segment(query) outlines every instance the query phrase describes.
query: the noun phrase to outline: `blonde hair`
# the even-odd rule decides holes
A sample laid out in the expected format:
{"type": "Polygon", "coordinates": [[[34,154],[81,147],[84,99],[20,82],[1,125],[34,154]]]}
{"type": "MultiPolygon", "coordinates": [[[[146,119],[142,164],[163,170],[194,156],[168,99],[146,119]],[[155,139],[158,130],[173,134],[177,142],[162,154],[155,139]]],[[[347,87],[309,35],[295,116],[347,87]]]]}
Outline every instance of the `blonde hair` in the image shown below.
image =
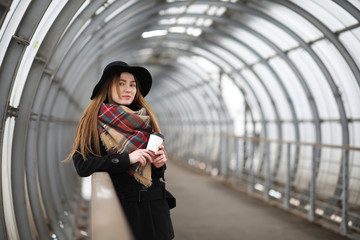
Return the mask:
{"type": "MultiPolygon", "coordinates": [[[[81,119],[78,125],[76,135],[73,146],[72,150],[68,156],[64,161],[69,161],[76,152],[80,153],[85,161],[87,158],[88,154],[96,156],[100,156],[100,144],[97,127],[98,123],[98,113],[102,103],[107,100],[108,97],[112,99],[111,92],[111,87],[120,81],[121,73],[116,75],[110,76],[101,88],[99,92],[93,99],[89,104],[85,110],[81,119]]],[[[153,110],[141,94],[140,87],[138,80],[135,77],[136,83],[136,87],[137,91],[132,105],[138,108],[145,108],[145,109],[151,120],[151,124],[154,131],[161,133],[156,116],[153,110]]],[[[119,88],[116,88],[118,94],[119,96],[119,88]]]]}

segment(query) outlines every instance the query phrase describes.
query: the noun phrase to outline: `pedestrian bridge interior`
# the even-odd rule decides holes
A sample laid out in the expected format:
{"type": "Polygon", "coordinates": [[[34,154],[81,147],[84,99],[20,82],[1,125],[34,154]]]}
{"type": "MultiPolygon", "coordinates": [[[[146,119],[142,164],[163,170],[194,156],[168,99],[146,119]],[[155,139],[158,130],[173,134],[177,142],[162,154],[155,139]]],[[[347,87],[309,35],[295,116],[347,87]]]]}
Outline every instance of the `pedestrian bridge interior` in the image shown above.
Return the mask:
{"type": "Polygon", "coordinates": [[[305,218],[309,222],[351,239],[360,239],[360,2],[356,0],[217,0],[149,0],[145,1],[135,0],[2,0],[0,4],[0,154],[1,158],[0,239],[40,239],[75,239],[85,233],[77,228],[79,205],[82,201],[81,182],[71,163],[62,163],[71,149],[78,121],[89,102],[90,95],[104,68],[110,61],[119,60],[146,67],[153,76],[152,90],[146,98],[157,114],[165,139],[165,146],[171,162],[182,164],[208,176],[219,179],[242,193],[281,209],[289,215],[305,218]]]}

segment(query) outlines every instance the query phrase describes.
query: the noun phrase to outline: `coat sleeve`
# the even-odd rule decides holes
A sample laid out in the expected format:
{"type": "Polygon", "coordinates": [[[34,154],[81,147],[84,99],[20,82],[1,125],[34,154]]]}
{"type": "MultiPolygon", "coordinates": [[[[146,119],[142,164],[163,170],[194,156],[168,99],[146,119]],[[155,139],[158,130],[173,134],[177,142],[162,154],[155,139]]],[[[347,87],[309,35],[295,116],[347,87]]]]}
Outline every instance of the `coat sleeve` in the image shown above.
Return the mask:
{"type": "Polygon", "coordinates": [[[152,171],[156,178],[160,179],[161,177],[164,181],[165,180],[164,178],[164,174],[166,169],[166,165],[165,163],[162,167],[158,168],[156,168],[152,163],[151,167],[152,165],[152,171]]]}
{"type": "Polygon", "coordinates": [[[114,154],[99,156],[88,156],[85,161],[80,153],[75,153],[73,156],[73,161],[75,168],[77,172],[80,177],[86,177],[91,175],[92,173],[97,172],[121,173],[129,171],[130,167],[130,162],[128,153],[118,154],[114,154]]]}

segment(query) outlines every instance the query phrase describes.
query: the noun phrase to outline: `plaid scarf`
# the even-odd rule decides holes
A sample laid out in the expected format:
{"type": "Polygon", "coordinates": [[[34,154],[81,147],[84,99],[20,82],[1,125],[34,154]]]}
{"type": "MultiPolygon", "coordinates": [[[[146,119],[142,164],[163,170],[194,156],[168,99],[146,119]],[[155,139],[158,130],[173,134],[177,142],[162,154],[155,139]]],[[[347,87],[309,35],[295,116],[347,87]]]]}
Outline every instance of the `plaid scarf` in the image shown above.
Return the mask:
{"type": "MultiPolygon", "coordinates": [[[[103,103],[100,108],[98,116],[98,132],[102,141],[105,146],[108,153],[110,154],[127,152],[130,153],[138,149],[144,149],[146,146],[150,135],[152,131],[152,128],[150,124],[150,118],[147,114],[145,109],[143,108],[138,111],[134,111],[125,106],[123,106],[112,104],[107,104],[103,103]]],[[[147,187],[151,186],[152,182],[151,177],[151,164],[148,160],[145,166],[141,166],[139,162],[132,165],[129,172],[130,176],[132,176],[140,183],[147,187]]]]}

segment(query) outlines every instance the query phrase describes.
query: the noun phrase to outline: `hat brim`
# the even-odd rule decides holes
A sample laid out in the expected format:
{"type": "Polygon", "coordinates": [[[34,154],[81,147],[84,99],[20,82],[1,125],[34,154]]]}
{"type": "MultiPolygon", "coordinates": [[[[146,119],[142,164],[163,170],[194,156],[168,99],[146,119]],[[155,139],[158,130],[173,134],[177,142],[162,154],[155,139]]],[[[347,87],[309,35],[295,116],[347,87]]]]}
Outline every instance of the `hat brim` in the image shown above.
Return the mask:
{"type": "Polygon", "coordinates": [[[123,72],[128,72],[134,75],[136,79],[140,86],[139,87],[140,91],[144,98],[147,94],[148,94],[151,88],[152,83],[152,79],[151,75],[149,71],[143,67],[139,66],[128,66],[126,63],[122,62],[113,62],[106,66],[101,77],[99,81],[96,85],[93,90],[93,92],[90,98],[91,100],[97,95],[100,90],[102,86],[109,78],[110,77],[116,74],[119,74],[123,72]]]}

